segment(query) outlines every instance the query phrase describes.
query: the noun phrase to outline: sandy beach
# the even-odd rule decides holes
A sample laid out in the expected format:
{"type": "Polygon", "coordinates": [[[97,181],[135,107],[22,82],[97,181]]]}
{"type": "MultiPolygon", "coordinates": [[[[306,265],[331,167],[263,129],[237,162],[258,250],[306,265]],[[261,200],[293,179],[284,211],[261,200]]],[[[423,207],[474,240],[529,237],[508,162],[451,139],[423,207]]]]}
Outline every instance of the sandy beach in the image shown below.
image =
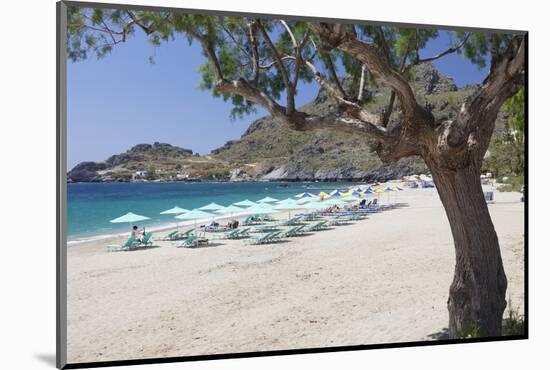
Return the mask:
{"type": "MultiPolygon", "coordinates": [[[[408,206],[371,215],[364,220],[268,245],[245,245],[242,240],[214,241],[210,247],[192,249],[176,248],[169,242],[155,242],[156,247],[139,251],[107,253],[106,244],[125,241],[121,238],[84,243],[68,248],[68,359],[69,363],[177,356],[415,341],[438,339],[447,325],[448,316],[446,304],[454,267],[454,248],[449,225],[435,189],[411,189],[398,193],[397,202],[406,202],[408,206]]],[[[489,209],[499,237],[512,305],[523,314],[524,280],[524,203],[520,202],[521,193],[497,193],[489,209]]],[[[384,194],[381,199],[384,203],[388,198],[384,194]]]]}

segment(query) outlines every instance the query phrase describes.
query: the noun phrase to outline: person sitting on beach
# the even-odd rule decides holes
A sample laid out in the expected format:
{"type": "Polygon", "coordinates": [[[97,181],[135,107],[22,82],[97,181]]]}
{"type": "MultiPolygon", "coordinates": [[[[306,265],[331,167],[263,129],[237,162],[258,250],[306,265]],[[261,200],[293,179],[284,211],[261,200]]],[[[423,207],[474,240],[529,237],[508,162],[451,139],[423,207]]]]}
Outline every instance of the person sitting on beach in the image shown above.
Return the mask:
{"type": "Polygon", "coordinates": [[[134,225],[132,229],[132,234],[137,240],[141,241],[142,238],[145,233],[145,228],[143,227],[140,231],[136,225],[134,225]]]}

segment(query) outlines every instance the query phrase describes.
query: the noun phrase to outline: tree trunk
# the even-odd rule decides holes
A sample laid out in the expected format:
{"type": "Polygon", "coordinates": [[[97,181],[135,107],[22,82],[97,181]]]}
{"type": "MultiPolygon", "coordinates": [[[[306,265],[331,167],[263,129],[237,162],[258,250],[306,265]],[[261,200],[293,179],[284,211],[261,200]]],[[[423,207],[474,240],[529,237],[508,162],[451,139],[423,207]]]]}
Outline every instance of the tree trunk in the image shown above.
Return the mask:
{"type": "Polygon", "coordinates": [[[505,298],[507,281],[503,267],[498,238],[491,219],[481,186],[479,166],[472,164],[463,169],[451,171],[442,169],[432,162],[429,166],[441,200],[444,206],[453,234],[456,256],[455,272],[448,301],[450,338],[460,338],[469,334],[484,337],[500,336],[503,312],[506,306],[505,298]]]}

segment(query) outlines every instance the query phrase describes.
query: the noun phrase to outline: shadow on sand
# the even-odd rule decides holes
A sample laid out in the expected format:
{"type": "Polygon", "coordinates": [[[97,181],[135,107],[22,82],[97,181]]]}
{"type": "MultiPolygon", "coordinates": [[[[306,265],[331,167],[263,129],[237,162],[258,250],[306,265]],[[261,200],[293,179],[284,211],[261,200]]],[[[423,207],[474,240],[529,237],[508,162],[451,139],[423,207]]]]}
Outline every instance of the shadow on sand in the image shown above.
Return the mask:
{"type": "Polygon", "coordinates": [[[431,340],[445,340],[449,339],[449,332],[448,328],[443,328],[439,331],[428,335],[428,338],[431,340]]]}

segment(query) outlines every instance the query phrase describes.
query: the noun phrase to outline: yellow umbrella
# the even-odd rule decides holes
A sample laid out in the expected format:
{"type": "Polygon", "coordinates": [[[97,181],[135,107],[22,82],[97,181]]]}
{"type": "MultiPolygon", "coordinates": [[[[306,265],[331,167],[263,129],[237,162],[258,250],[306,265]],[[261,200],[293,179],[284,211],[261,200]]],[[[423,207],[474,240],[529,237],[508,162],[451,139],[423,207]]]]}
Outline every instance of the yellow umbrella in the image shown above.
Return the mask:
{"type": "Polygon", "coordinates": [[[330,197],[330,194],[328,194],[325,192],[321,191],[318,195],[321,199],[325,199],[330,197]]]}

